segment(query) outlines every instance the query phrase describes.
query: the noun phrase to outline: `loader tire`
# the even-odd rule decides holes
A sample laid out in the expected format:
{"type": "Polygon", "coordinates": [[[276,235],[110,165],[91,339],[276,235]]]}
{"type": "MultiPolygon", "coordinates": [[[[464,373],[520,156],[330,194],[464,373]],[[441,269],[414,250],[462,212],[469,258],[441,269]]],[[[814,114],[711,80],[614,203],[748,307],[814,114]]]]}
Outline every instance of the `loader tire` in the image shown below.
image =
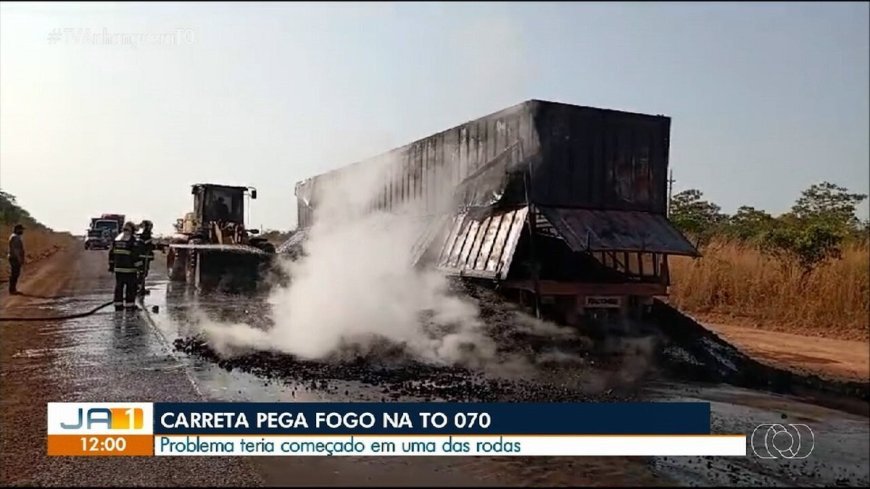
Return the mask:
{"type": "Polygon", "coordinates": [[[187,253],[182,251],[176,251],[168,253],[167,261],[167,265],[170,281],[175,282],[186,282],[187,257],[187,253]]]}
{"type": "Polygon", "coordinates": [[[195,254],[191,253],[187,258],[185,265],[184,271],[185,275],[185,282],[190,285],[194,285],[195,283],[196,261],[195,254]]]}
{"type": "Polygon", "coordinates": [[[266,243],[266,244],[262,246],[262,250],[270,254],[274,254],[276,253],[276,249],[274,245],[270,243],[266,243]]]}

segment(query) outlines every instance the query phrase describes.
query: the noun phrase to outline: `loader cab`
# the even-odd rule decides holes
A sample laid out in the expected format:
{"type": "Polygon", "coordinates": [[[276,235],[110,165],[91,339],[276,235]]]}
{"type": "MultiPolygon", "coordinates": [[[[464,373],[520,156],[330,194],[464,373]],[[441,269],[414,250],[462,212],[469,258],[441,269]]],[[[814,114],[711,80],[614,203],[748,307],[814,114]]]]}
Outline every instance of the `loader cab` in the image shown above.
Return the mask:
{"type": "Polygon", "coordinates": [[[192,193],[194,197],[194,215],[196,220],[203,225],[212,222],[218,222],[244,225],[245,196],[249,195],[251,199],[256,199],[256,189],[248,187],[241,187],[205,184],[197,184],[192,186],[192,193]]]}

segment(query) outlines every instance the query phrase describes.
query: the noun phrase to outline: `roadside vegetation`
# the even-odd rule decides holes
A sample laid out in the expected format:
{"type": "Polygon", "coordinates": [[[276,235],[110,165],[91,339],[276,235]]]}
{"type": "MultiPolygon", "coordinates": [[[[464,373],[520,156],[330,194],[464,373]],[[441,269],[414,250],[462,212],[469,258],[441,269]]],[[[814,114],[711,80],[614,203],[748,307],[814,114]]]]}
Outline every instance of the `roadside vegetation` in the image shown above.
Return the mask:
{"type": "Polygon", "coordinates": [[[9,237],[12,233],[15,224],[21,224],[25,226],[24,240],[26,255],[25,266],[35,263],[46,258],[64,247],[74,243],[75,239],[71,234],[63,232],[56,232],[39,222],[17,204],[14,196],[0,190],[0,259],[2,259],[2,266],[0,266],[0,281],[7,281],[10,273],[7,258],[9,237]]]}
{"type": "Polygon", "coordinates": [[[703,256],[697,259],[681,257],[671,259],[671,301],[681,309],[711,321],[720,319],[773,330],[845,339],[868,340],[870,305],[870,224],[857,218],[857,207],[868,197],[825,181],[804,190],[789,212],[776,216],[752,207],[740,207],[734,215],[723,214],[717,204],[705,200],[701,191],[693,189],[673,195],[669,219],[697,245],[703,256]]]}

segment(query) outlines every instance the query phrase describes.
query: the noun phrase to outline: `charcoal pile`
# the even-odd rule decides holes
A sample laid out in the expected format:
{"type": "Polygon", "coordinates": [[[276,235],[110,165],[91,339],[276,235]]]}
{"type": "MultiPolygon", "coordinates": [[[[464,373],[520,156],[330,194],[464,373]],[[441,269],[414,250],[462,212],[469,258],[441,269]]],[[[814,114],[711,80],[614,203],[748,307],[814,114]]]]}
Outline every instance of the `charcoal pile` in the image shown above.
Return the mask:
{"type": "Polygon", "coordinates": [[[625,400],[631,397],[629,393],[610,390],[594,393],[585,392],[565,384],[554,382],[528,382],[514,379],[496,378],[460,367],[430,364],[409,359],[401,362],[383,362],[379,358],[359,356],[352,360],[336,361],[319,361],[301,360],[285,354],[259,351],[224,359],[201,338],[190,337],[175,339],[175,349],[214,362],[220,367],[230,371],[235,369],[264,378],[295,383],[324,391],[339,391],[338,382],[356,382],[381,388],[384,401],[411,397],[426,400],[462,402],[563,402],[601,400],[625,400]]]}

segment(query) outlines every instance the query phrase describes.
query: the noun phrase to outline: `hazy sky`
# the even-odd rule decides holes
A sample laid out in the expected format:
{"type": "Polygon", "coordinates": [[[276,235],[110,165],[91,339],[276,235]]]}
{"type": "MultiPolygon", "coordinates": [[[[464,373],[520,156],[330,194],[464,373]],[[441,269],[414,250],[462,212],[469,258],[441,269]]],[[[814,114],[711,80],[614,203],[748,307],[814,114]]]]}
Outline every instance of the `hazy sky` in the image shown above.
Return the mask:
{"type": "Polygon", "coordinates": [[[867,193],[870,168],[870,56],[867,3],[593,4],[589,3],[431,4],[112,4],[94,4],[3,4],[0,8],[0,188],[15,195],[32,214],[52,228],[82,232],[93,214],[117,211],[154,221],[158,231],[169,231],[174,220],[193,207],[188,185],[201,181],[257,186],[260,195],[251,209],[252,225],[284,229],[295,226],[294,182],[378,153],[531,98],[672,116],[671,163],[677,182],[674,189],[698,188],[729,212],[746,203],[777,213],[787,210],[803,188],[825,179],[867,193]]]}

